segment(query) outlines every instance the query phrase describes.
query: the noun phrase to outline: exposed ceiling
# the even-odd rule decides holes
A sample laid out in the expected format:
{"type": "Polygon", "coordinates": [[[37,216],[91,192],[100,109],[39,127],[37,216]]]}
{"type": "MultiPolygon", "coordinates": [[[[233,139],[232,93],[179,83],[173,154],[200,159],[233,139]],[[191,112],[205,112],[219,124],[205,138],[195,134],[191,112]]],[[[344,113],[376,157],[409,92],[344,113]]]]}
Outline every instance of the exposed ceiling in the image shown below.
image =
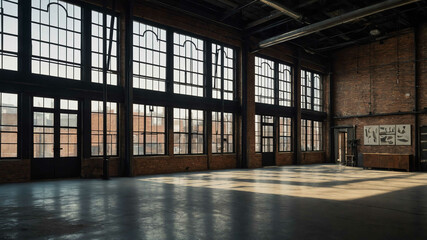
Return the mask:
{"type": "MultiPolygon", "coordinates": [[[[248,36],[252,36],[262,40],[284,33],[349,12],[385,1],[383,0],[311,0],[301,1],[291,0],[270,0],[275,4],[280,5],[294,13],[303,17],[301,18],[292,18],[273,7],[266,4],[267,1],[259,0],[160,0],[154,1],[150,0],[149,2],[200,16],[214,21],[218,23],[225,24],[241,30],[248,36]]],[[[420,22],[427,20],[427,0],[422,0],[411,4],[388,10],[344,24],[289,41],[290,44],[300,46],[310,53],[318,53],[323,54],[353,44],[360,44],[383,39],[391,36],[400,30],[415,26],[420,22]]]]}

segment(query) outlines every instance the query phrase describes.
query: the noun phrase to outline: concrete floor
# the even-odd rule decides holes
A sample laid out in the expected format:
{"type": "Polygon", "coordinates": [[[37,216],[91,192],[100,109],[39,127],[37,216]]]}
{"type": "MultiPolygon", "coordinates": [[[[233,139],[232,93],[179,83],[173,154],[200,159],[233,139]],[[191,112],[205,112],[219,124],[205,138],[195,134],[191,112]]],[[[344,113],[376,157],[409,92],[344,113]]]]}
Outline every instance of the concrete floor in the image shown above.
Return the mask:
{"type": "Polygon", "coordinates": [[[0,185],[0,239],[179,239],[383,239],[427,239],[427,174],[370,170],[332,165],[310,165],[302,166],[276,167],[252,170],[233,170],[150,176],[133,178],[118,178],[108,181],[96,180],[63,180],[0,185]]]}

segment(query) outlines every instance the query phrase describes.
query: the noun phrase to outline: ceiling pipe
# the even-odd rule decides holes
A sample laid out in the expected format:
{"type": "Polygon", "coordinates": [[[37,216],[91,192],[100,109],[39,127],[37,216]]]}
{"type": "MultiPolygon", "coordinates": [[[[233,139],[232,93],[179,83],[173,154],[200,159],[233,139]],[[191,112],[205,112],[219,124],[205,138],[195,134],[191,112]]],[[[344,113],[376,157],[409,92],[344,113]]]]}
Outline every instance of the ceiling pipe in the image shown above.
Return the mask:
{"type": "Polygon", "coordinates": [[[326,20],[303,27],[280,35],[269,38],[260,42],[259,45],[260,48],[264,48],[268,47],[291,40],[304,36],[327,29],[365,17],[371,15],[387,10],[405,5],[416,2],[420,1],[422,0],[389,0],[376,4],[363,8],[338,16],[330,18],[326,20]]]}
{"type": "Polygon", "coordinates": [[[259,0],[263,3],[269,6],[278,10],[284,14],[296,20],[301,22],[303,20],[303,16],[300,14],[293,11],[286,7],[281,4],[274,2],[270,0],[259,0]]]}

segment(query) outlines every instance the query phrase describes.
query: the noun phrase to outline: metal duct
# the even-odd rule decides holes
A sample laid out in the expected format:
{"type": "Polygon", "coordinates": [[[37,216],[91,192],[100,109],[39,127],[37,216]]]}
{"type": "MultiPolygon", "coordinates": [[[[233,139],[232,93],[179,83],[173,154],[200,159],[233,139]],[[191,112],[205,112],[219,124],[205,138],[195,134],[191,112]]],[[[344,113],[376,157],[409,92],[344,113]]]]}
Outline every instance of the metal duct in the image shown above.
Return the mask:
{"type": "Polygon", "coordinates": [[[422,0],[389,0],[376,4],[363,8],[335,17],[316,23],[307,26],[264,40],[259,43],[259,48],[264,48],[288,41],[294,39],[304,36],[339,25],[353,21],[361,18],[381,12],[387,10],[405,5],[416,2],[420,1],[422,0]]]}
{"type": "Polygon", "coordinates": [[[303,17],[302,15],[295,12],[278,3],[270,1],[271,0],[259,0],[263,3],[269,6],[278,10],[284,14],[290,17],[299,21],[301,21],[303,17]]]}

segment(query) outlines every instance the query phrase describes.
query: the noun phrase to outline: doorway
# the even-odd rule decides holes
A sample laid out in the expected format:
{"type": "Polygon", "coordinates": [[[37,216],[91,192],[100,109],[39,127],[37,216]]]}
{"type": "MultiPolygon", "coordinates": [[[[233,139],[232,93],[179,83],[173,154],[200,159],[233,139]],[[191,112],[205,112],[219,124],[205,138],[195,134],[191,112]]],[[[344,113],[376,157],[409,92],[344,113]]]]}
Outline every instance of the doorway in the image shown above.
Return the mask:
{"type": "Polygon", "coordinates": [[[33,117],[33,125],[32,129],[33,141],[33,156],[31,164],[31,175],[33,179],[63,178],[80,176],[80,158],[78,157],[80,152],[79,145],[79,105],[77,100],[72,100],[55,98],[41,97],[33,97],[32,111],[33,117]]]}
{"type": "Polygon", "coordinates": [[[262,161],[262,165],[265,166],[275,166],[275,153],[274,155],[275,149],[275,123],[274,119],[276,119],[272,116],[261,116],[261,139],[262,161]]]}
{"type": "Polygon", "coordinates": [[[336,163],[340,163],[341,164],[345,162],[345,158],[347,154],[347,132],[339,132],[338,135],[338,156],[336,160],[336,163]]]}

